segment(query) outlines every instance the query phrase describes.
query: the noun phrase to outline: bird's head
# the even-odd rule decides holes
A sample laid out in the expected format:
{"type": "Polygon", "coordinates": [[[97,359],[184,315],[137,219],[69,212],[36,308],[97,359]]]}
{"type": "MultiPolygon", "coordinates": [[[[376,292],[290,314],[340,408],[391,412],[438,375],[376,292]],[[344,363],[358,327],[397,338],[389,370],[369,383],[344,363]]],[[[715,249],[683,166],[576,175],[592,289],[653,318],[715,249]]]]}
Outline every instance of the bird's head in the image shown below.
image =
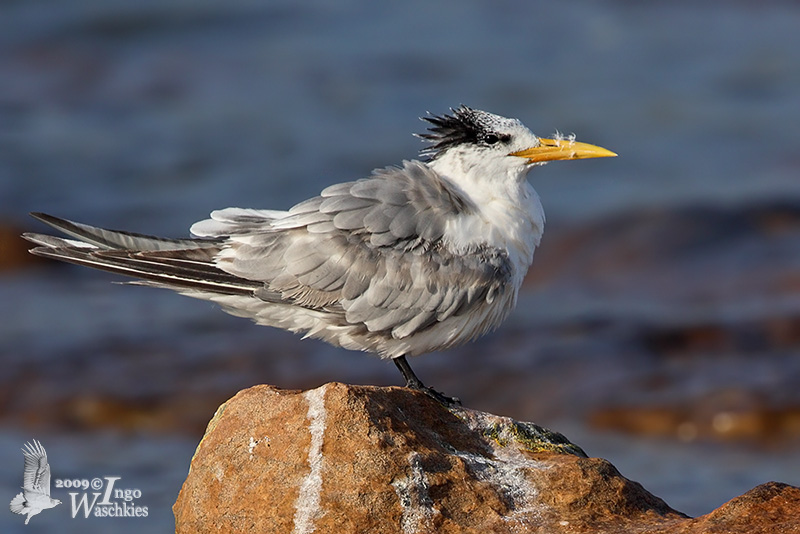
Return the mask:
{"type": "Polygon", "coordinates": [[[417,135],[431,144],[421,151],[430,161],[468,173],[477,169],[484,173],[497,173],[524,177],[530,167],[557,160],[617,156],[613,152],[597,146],[576,142],[573,137],[548,139],[537,137],[517,119],[507,118],[465,106],[453,110],[451,115],[436,116],[432,115],[422,118],[433,125],[426,133],[417,135]]]}

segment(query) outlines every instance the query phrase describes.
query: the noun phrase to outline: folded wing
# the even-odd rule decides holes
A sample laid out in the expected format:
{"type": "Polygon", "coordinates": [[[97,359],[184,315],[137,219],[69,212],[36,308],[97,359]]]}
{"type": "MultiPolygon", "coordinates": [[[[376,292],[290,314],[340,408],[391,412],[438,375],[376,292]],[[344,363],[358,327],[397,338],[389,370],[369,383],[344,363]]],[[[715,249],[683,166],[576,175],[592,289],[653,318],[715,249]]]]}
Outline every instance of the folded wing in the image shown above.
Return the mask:
{"type": "Polygon", "coordinates": [[[284,211],[230,208],[212,213],[212,218],[193,225],[191,232],[202,239],[167,239],[96,228],[40,214],[35,216],[76,239],[30,234],[25,236],[39,245],[32,253],[141,278],[145,284],[173,289],[186,294],[219,302],[228,312],[249,317],[257,322],[320,337],[331,343],[396,356],[382,341],[408,338],[457,317],[475,313],[481,319],[467,328],[463,321],[443,335],[442,347],[427,345],[424,350],[446,347],[476,337],[499,324],[502,314],[485,312],[499,296],[509,299],[511,267],[505,250],[479,245],[467,250],[454,250],[445,238],[448,225],[474,212],[475,206],[425,164],[411,160],[401,167],[377,170],[367,179],[330,186],[319,195],[284,211]],[[303,320],[289,321],[284,318],[295,314],[303,320]]]}
{"type": "MultiPolygon", "coordinates": [[[[450,318],[489,304],[507,289],[511,268],[505,251],[488,247],[459,251],[452,250],[444,238],[447,225],[472,211],[474,206],[426,165],[418,162],[406,162],[402,168],[388,168],[377,171],[368,179],[330,186],[318,196],[295,206],[278,219],[265,220],[259,228],[252,228],[253,214],[243,213],[240,222],[232,209],[217,213],[218,222],[225,222],[230,241],[217,257],[217,267],[244,279],[264,281],[264,288],[255,293],[270,301],[278,294],[281,300],[305,307],[325,310],[342,325],[361,324],[368,331],[396,339],[404,338],[450,318]],[[250,226],[250,232],[241,232],[240,228],[250,226]]],[[[474,332],[476,336],[497,325],[488,324],[474,332]]]]}

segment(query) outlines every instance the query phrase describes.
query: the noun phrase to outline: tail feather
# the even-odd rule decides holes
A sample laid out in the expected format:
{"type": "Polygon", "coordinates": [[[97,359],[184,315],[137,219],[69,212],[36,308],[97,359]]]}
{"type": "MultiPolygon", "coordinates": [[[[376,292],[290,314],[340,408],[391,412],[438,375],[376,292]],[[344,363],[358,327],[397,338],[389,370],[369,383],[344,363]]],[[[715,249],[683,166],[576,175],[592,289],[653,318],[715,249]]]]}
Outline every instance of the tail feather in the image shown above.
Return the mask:
{"type": "Polygon", "coordinates": [[[175,239],[163,238],[130,232],[100,228],[63,219],[42,213],[30,213],[33,217],[59,230],[69,236],[102,249],[116,249],[145,251],[168,250],[193,249],[217,245],[220,240],[182,239],[175,239]]]}
{"type": "Polygon", "coordinates": [[[152,284],[179,290],[196,290],[222,294],[250,294],[263,287],[263,283],[245,279],[223,271],[216,266],[214,259],[221,249],[220,240],[196,239],[174,240],[98,228],[42,214],[34,214],[34,216],[80,241],[39,234],[23,234],[25,238],[38,245],[29,251],[35,255],[99,269],[140,279],[152,284]]]}
{"type": "Polygon", "coordinates": [[[25,499],[23,493],[19,493],[11,500],[10,505],[10,511],[19,514],[24,514],[25,499]]]}
{"type": "Polygon", "coordinates": [[[88,243],[44,234],[34,233],[23,233],[22,237],[27,240],[41,246],[49,248],[66,248],[70,247],[88,249],[97,249],[98,247],[88,243]]]}

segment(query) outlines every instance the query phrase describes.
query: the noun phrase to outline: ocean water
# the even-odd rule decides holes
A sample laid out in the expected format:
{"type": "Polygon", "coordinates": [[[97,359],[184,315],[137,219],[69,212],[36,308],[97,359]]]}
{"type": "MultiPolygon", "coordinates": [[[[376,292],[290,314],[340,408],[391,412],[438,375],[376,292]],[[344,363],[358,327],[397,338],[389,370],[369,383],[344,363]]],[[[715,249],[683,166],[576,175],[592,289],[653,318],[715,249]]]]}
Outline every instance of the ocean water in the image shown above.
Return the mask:
{"type": "MultiPolygon", "coordinates": [[[[587,451],[608,457],[620,470],[687,514],[703,514],[769,478],[800,485],[795,433],[779,443],[738,439],[682,441],[674,436],[615,433],[589,425],[594,409],[651,403],[689,412],[730,392],[763,400],[771,413],[797,409],[800,296],[800,259],[795,247],[800,209],[800,36],[800,7],[791,2],[438,2],[265,2],[46,1],[3,3],[0,11],[0,222],[24,230],[44,230],[26,212],[42,211],[96,225],[178,237],[212,210],[228,206],[286,208],[332,183],[365,176],[370,170],[415,157],[422,144],[409,134],[425,130],[418,117],[464,104],[519,118],[540,136],[560,131],[619,152],[620,158],[551,164],[530,173],[548,216],[548,227],[525,293],[507,326],[474,346],[413,362],[420,375],[472,406],[572,430],[587,451]],[[674,331],[686,342],[677,357],[674,331]]],[[[0,497],[10,500],[20,483],[22,443],[36,436],[48,449],[55,476],[118,475],[139,486],[152,513],[147,519],[114,522],[117,531],[172,530],[171,510],[201,431],[216,405],[242,387],[263,382],[288,387],[310,387],[326,381],[398,384],[392,365],[234,319],[203,303],[155,290],[110,284],[118,278],[70,267],[34,265],[0,274],[0,415],[0,497]]],[[[26,528],[18,516],[0,514],[2,531],[106,531],[103,520],[70,520],[65,506],[36,516],[26,528]]]]}

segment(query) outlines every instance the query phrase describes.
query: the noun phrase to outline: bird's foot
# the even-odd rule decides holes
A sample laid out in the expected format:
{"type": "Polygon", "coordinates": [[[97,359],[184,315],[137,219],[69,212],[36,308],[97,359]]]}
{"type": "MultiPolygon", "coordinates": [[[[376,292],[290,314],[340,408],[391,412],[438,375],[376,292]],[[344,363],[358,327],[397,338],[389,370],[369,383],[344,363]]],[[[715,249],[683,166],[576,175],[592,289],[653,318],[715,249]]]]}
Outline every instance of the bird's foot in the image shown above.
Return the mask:
{"type": "Polygon", "coordinates": [[[413,388],[421,391],[441,404],[448,406],[461,406],[461,400],[457,397],[451,397],[447,396],[440,392],[430,387],[424,386],[420,388],[413,388]]]}
{"type": "Polygon", "coordinates": [[[449,397],[434,389],[424,385],[420,379],[416,376],[404,356],[393,359],[395,364],[401,372],[406,381],[406,387],[419,391],[424,393],[438,402],[446,406],[462,405],[460,399],[456,397],[449,397]]]}

